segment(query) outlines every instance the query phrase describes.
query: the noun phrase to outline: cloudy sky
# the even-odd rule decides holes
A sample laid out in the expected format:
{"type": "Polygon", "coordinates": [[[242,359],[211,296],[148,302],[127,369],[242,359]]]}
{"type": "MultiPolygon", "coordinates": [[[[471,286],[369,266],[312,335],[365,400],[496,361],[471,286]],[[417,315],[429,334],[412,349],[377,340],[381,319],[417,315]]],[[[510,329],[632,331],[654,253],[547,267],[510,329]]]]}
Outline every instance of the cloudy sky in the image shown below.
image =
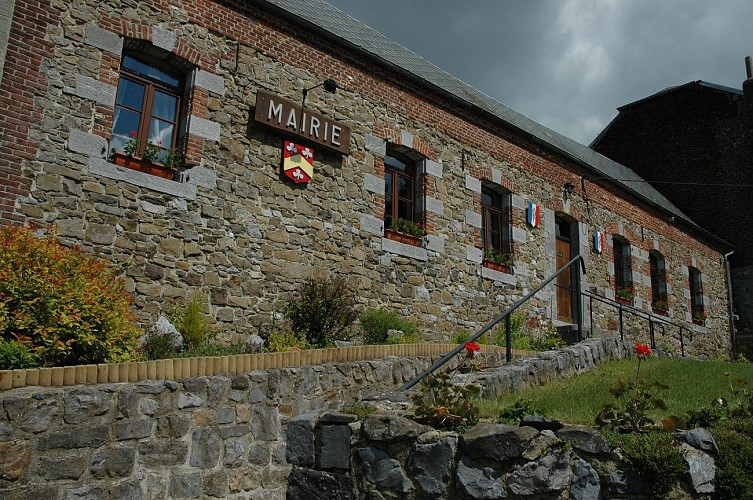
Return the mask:
{"type": "Polygon", "coordinates": [[[581,143],[589,144],[616,114],[617,107],[647,96],[667,87],[699,80],[740,89],[745,76],[744,57],[753,54],[753,1],[746,0],[335,0],[327,0],[333,5],[425,58],[462,80],[519,112],[581,143]]]}

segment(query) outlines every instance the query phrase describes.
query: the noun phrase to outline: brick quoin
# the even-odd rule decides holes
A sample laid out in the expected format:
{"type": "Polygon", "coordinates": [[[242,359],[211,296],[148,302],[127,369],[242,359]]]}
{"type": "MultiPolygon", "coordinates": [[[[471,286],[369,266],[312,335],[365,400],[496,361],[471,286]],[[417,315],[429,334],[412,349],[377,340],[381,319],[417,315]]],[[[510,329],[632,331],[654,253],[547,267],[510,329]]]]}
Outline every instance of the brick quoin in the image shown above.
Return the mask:
{"type": "Polygon", "coordinates": [[[25,163],[35,159],[40,145],[29,139],[30,124],[41,121],[42,112],[34,103],[34,97],[46,95],[47,78],[41,71],[42,59],[53,57],[53,44],[45,39],[47,24],[59,24],[60,11],[44,0],[16,1],[10,31],[3,77],[0,87],[0,226],[24,222],[25,218],[13,211],[19,196],[29,196],[32,180],[23,174],[25,163]]]}

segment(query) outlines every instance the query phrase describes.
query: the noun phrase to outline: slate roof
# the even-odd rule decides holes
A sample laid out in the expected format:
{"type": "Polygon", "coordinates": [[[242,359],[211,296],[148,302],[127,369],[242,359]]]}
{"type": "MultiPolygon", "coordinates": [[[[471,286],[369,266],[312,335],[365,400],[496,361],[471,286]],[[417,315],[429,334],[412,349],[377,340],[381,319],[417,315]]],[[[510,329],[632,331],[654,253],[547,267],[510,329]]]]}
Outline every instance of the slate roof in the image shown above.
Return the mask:
{"type": "Polygon", "coordinates": [[[683,220],[698,232],[725,245],[729,245],[701,228],[693,222],[673,204],[630,169],[524,116],[460,80],[413,52],[322,0],[256,0],[273,8],[278,14],[349,47],[421,84],[434,88],[460,104],[485,111],[508,126],[518,130],[543,146],[560,154],[581,165],[592,172],[594,178],[605,178],[641,199],[675,217],[683,220]]]}

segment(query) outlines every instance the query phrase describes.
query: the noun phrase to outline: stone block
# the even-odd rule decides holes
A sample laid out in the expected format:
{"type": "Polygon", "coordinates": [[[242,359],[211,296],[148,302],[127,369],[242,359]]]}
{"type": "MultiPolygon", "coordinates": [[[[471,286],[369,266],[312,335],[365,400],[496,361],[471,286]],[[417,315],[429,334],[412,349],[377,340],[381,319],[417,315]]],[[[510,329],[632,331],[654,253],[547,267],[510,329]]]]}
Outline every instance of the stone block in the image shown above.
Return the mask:
{"type": "Polygon", "coordinates": [[[385,452],[379,449],[371,447],[366,447],[357,449],[356,456],[363,470],[366,479],[380,488],[403,494],[410,492],[413,489],[408,480],[401,466],[399,461],[392,458],[385,452]]]}
{"type": "Polygon", "coordinates": [[[570,498],[573,500],[589,500],[601,498],[600,493],[601,486],[598,474],[589,463],[581,459],[577,459],[573,461],[572,470],[572,481],[570,489],[570,498]]]}
{"type": "Polygon", "coordinates": [[[367,233],[379,236],[382,236],[384,233],[384,223],[382,220],[370,215],[362,214],[360,218],[360,225],[361,229],[367,233]]]}
{"type": "Polygon", "coordinates": [[[216,94],[224,96],[225,94],[225,90],[224,79],[219,75],[200,69],[196,71],[194,83],[197,87],[203,88],[216,94]]]}
{"type": "Polygon", "coordinates": [[[170,53],[174,49],[177,38],[176,34],[170,31],[168,31],[158,26],[152,26],[152,42],[155,46],[163,49],[170,53]]]}
{"type": "Polygon", "coordinates": [[[426,250],[434,252],[441,254],[444,253],[445,245],[445,238],[441,236],[435,235],[428,235],[425,237],[426,245],[426,250]]]}
{"type": "Polygon", "coordinates": [[[407,418],[393,415],[378,414],[380,415],[371,415],[366,418],[363,423],[363,432],[367,439],[374,441],[394,442],[415,439],[422,434],[432,430],[430,427],[418,423],[407,418]]]}
{"type": "Polygon", "coordinates": [[[474,246],[470,245],[466,245],[466,260],[480,264],[483,260],[483,250],[474,246]]]}
{"type": "Polygon", "coordinates": [[[471,210],[465,209],[465,221],[469,226],[477,228],[482,228],[482,217],[480,213],[475,212],[471,210]]]}
{"type": "Polygon", "coordinates": [[[221,449],[222,441],[221,437],[214,428],[204,427],[193,430],[190,457],[190,466],[206,469],[215,467],[218,463],[221,449]]]}
{"type": "Polygon", "coordinates": [[[611,447],[608,440],[599,432],[595,429],[585,426],[573,426],[567,425],[556,432],[556,435],[565,441],[571,443],[573,447],[578,450],[593,454],[607,454],[611,452],[611,447]]]}
{"type": "Polygon", "coordinates": [[[470,190],[476,193],[481,193],[481,181],[471,176],[466,174],[465,179],[465,187],[470,190]]]}
{"type": "Polygon", "coordinates": [[[366,150],[374,154],[374,155],[384,157],[386,154],[386,142],[381,138],[368,134],[364,135],[364,146],[366,150]]]}
{"type": "Polygon", "coordinates": [[[474,499],[494,499],[503,498],[507,496],[502,478],[497,470],[491,467],[487,467],[480,464],[467,457],[463,456],[458,464],[456,476],[456,483],[461,490],[470,497],[474,499]]]}
{"type": "Polygon", "coordinates": [[[153,425],[152,419],[140,419],[142,420],[128,421],[120,421],[113,424],[113,432],[117,440],[140,439],[145,438],[150,436],[153,425]]]}
{"type": "Polygon", "coordinates": [[[115,86],[104,83],[87,76],[81,75],[76,75],[76,87],[64,87],[63,91],[70,94],[102,104],[109,107],[114,106],[117,89],[115,86]]]}
{"type": "Polygon", "coordinates": [[[189,133],[196,136],[212,141],[219,142],[221,134],[221,126],[219,123],[193,115],[191,115],[189,125],[189,133]]]}
{"type": "Polygon", "coordinates": [[[400,135],[400,144],[408,148],[413,148],[414,138],[413,134],[405,130],[401,130],[400,135]]]}
{"type": "Polygon", "coordinates": [[[90,157],[88,166],[88,170],[91,174],[125,182],[138,186],[143,187],[167,194],[184,198],[190,200],[196,199],[196,184],[177,182],[161,178],[141,172],[123,167],[119,167],[101,158],[90,157]]]}
{"type": "Polygon", "coordinates": [[[186,474],[172,474],[170,479],[169,492],[171,498],[197,498],[201,496],[202,490],[201,476],[197,473],[190,473],[186,474]]]}
{"type": "Polygon", "coordinates": [[[535,429],[528,427],[520,427],[503,424],[480,423],[473,427],[462,436],[461,443],[462,451],[471,458],[477,459],[482,458],[503,461],[513,459],[521,455],[531,442],[539,433],[535,429]]]}
{"type": "Polygon", "coordinates": [[[109,435],[107,426],[97,426],[54,433],[40,437],[37,445],[37,449],[44,450],[58,448],[63,448],[67,449],[89,447],[97,447],[101,445],[108,439],[109,435]]]}
{"type": "Polygon", "coordinates": [[[364,176],[363,188],[367,191],[374,193],[380,196],[384,196],[385,190],[385,183],[384,179],[369,173],[366,173],[364,176]]]}
{"type": "Polygon", "coordinates": [[[502,272],[485,267],[481,267],[481,273],[482,277],[492,280],[496,282],[503,283],[511,285],[516,285],[516,280],[515,275],[502,272]]]}
{"type": "Polygon", "coordinates": [[[708,455],[699,451],[688,447],[684,455],[685,460],[688,465],[688,471],[686,474],[688,480],[694,492],[698,494],[706,494],[715,492],[715,478],[716,468],[713,459],[708,455]]]}
{"type": "Polygon", "coordinates": [[[286,429],[286,440],[287,444],[286,453],[286,459],[289,463],[294,465],[309,466],[314,464],[315,460],[315,428],[317,424],[320,413],[315,411],[302,414],[295,417],[288,421],[286,429]]]}
{"type": "Polygon", "coordinates": [[[71,453],[66,453],[65,455],[47,456],[40,458],[38,467],[43,478],[50,480],[56,480],[65,479],[78,480],[82,476],[87,467],[89,460],[85,453],[80,453],[78,449],[71,453]]]}
{"type": "Polygon", "coordinates": [[[246,452],[245,445],[242,439],[229,439],[225,441],[224,445],[223,466],[232,468],[241,466],[244,461],[246,452]]]}
{"type": "Polygon", "coordinates": [[[16,481],[22,476],[28,465],[30,456],[27,442],[18,440],[5,442],[0,443],[0,479],[11,481],[16,481]]]}
{"type": "Polygon", "coordinates": [[[110,497],[114,499],[145,500],[153,497],[146,497],[141,487],[141,484],[138,478],[131,478],[131,479],[120,482],[111,487],[109,491],[110,497]]]}
{"type": "Polygon", "coordinates": [[[442,164],[428,159],[425,159],[423,163],[422,168],[423,172],[429,175],[433,176],[437,178],[442,178],[443,174],[443,168],[442,164]]]}
{"type": "Polygon", "coordinates": [[[349,426],[345,424],[326,424],[320,426],[319,433],[321,445],[320,456],[320,469],[348,469],[350,466],[350,438],[351,430],[349,426]]]}
{"type": "Polygon", "coordinates": [[[353,476],[293,467],[289,476],[287,490],[287,499],[332,500],[346,500],[358,498],[355,482],[353,476]]]}
{"type": "Polygon", "coordinates": [[[213,189],[216,187],[217,179],[217,175],[214,170],[201,166],[196,166],[186,171],[188,177],[186,183],[191,184],[209,189],[213,189]]]}
{"type": "Polygon", "coordinates": [[[171,439],[167,440],[159,440],[153,439],[138,443],[138,458],[140,463],[146,467],[161,467],[175,465],[184,465],[188,452],[188,444],[184,442],[171,439]]]}
{"type": "Polygon", "coordinates": [[[455,453],[457,448],[457,437],[446,437],[432,443],[414,445],[407,464],[408,470],[425,493],[433,495],[445,495],[450,481],[455,453]]]}
{"type": "Polygon", "coordinates": [[[252,424],[252,432],[254,439],[262,441],[275,441],[280,438],[279,417],[279,412],[278,408],[274,407],[256,406],[253,411],[252,424]]]}
{"type": "Polygon", "coordinates": [[[107,153],[108,143],[105,138],[76,129],[70,129],[67,144],[68,149],[73,152],[101,158],[105,157],[107,153]]]}
{"type": "Polygon", "coordinates": [[[508,476],[508,486],[514,494],[523,496],[544,495],[562,491],[570,485],[570,452],[561,450],[546,455],[537,461],[527,463],[508,476]]]}
{"type": "Polygon", "coordinates": [[[382,250],[399,255],[422,261],[428,261],[428,255],[425,248],[415,246],[402,243],[386,238],[382,238],[382,250]]]}
{"type": "Polygon", "coordinates": [[[129,476],[133,468],[135,461],[135,449],[131,448],[120,447],[118,448],[110,448],[99,451],[92,460],[90,464],[90,472],[92,477],[99,478],[111,477],[109,478],[125,477],[129,476]]]}
{"type": "Polygon", "coordinates": [[[696,428],[687,431],[680,434],[680,439],[691,446],[697,449],[708,453],[719,454],[719,449],[713,437],[709,431],[703,428],[696,428]]]}
{"type": "Polygon", "coordinates": [[[121,56],[123,45],[123,38],[113,32],[102,29],[94,25],[87,24],[85,28],[85,43],[115,55],[121,56]]]}

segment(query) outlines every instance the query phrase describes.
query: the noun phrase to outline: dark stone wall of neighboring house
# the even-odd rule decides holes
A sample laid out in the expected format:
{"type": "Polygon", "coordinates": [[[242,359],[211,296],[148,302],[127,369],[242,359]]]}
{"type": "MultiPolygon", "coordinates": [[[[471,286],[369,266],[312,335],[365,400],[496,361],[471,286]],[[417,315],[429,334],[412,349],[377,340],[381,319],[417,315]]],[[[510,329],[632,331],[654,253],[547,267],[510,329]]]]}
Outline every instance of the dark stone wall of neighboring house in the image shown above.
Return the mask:
{"type": "Polygon", "coordinates": [[[734,285],[735,307],[742,320],[753,320],[753,310],[745,296],[752,284],[740,282],[740,278],[749,275],[743,269],[753,264],[753,226],[750,220],[750,199],[753,171],[750,167],[751,151],[751,103],[739,93],[695,82],[620,109],[620,113],[591,147],[598,152],[629,167],[653,185],[682,211],[702,227],[730,243],[735,249],[730,261],[738,280],[734,285]]]}

